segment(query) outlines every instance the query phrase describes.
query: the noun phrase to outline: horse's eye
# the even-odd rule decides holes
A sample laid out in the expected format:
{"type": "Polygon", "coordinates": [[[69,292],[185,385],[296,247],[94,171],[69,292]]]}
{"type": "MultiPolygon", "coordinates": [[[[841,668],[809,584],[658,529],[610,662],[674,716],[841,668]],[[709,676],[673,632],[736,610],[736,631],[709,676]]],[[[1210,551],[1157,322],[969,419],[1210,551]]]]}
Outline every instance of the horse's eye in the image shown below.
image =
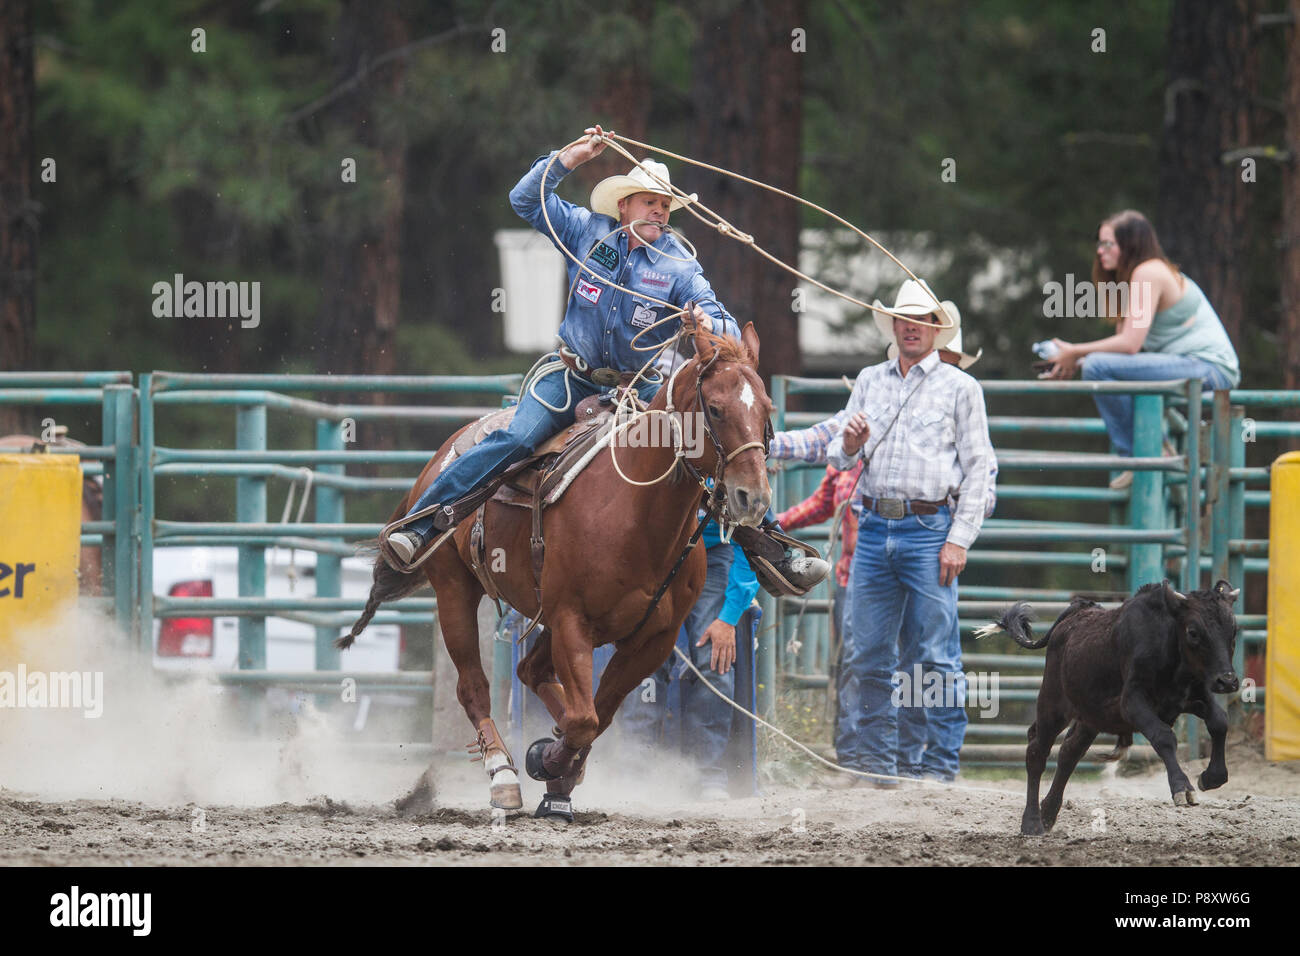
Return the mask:
{"type": "Polygon", "coordinates": [[[720,408],[713,404],[709,404],[709,410],[711,414],[715,417],[722,417],[722,412],[720,408]]]}

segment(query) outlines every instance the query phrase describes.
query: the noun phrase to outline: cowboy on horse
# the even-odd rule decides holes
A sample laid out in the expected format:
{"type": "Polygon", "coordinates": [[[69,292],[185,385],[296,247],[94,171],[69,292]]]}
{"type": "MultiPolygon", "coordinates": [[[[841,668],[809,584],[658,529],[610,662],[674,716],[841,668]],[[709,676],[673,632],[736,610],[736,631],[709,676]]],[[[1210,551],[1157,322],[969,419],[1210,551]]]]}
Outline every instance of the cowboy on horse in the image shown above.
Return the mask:
{"type": "MultiPolygon", "coordinates": [[[[641,337],[651,349],[676,334],[678,322],[650,328],[669,312],[657,300],[684,306],[697,327],[739,338],[741,329],[717,299],[697,261],[667,225],[670,212],[686,204],[668,189],[668,169],[648,159],[625,175],[606,178],[593,189],[590,210],[558,198],[553,191],[567,173],[600,154],[606,146],[600,126],[586,129],[587,139],[539,158],[509,194],[513,209],[540,231],[554,230],[552,241],[585,256],[586,272],[571,260],[567,266],[571,292],[559,333],[561,344],[541,373],[527,381],[509,426],[492,432],[460,456],[444,461],[441,471],[403,518],[404,526],[386,538],[394,570],[409,572],[429,544],[473,512],[484,498],[484,488],[512,464],[527,459],[544,440],[574,423],[578,401],[616,386],[634,387],[641,399],[651,399],[665,379],[654,369],[634,381],[643,362],[632,339],[641,337]],[[644,300],[615,288],[614,284],[645,293],[644,300]]],[[[804,594],[827,575],[830,566],[782,534],[770,509],[760,527],[736,526],[733,539],[744,548],[761,583],[773,595],[804,594]]]]}

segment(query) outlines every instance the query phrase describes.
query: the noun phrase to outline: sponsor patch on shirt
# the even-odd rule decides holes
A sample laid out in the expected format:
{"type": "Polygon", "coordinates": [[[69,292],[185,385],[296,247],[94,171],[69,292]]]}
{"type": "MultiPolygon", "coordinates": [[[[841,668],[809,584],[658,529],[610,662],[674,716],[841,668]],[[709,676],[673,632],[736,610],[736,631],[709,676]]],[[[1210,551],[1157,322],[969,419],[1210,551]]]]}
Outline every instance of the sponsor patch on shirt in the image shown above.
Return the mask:
{"type": "Polygon", "coordinates": [[[617,250],[602,241],[594,246],[590,254],[590,259],[607,269],[613,270],[617,266],[619,257],[617,250]]]}
{"type": "Polygon", "coordinates": [[[650,270],[648,270],[640,275],[640,285],[665,290],[671,287],[671,277],[667,274],[650,270]]]}
{"type": "Polygon", "coordinates": [[[604,290],[603,287],[587,282],[579,277],[575,289],[575,293],[593,304],[597,304],[600,297],[604,290]]]}
{"type": "Polygon", "coordinates": [[[647,327],[654,323],[657,319],[657,314],[654,309],[640,303],[636,303],[635,308],[630,320],[633,325],[643,328],[647,327]]]}

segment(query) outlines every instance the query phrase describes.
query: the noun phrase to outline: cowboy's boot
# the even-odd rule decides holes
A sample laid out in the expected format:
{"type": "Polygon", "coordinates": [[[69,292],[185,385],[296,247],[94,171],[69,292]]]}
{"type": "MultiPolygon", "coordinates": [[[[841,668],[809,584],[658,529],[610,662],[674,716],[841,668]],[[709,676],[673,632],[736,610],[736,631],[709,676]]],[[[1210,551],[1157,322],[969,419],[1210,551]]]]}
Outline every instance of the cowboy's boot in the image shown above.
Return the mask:
{"type": "Polygon", "coordinates": [[[775,521],[765,521],[759,528],[737,527],[731,538],[742,547],[758,580],[767,592],[775,597],[788,596],[802,596],[827,577],[831,566],[819,556],[816,549],[785,534],[775,521]]]}
{"type": "Polygon", "coordinates": [[[409,565],[431,537],[435,537],[459,523],[455,507],[451,505],[442,505],[432,515],[433,524],[429,535],[424,535],[413,528],[407,530],[394,532],[387,539],[388,544],[395,556],[405,565],[409,565]]]}

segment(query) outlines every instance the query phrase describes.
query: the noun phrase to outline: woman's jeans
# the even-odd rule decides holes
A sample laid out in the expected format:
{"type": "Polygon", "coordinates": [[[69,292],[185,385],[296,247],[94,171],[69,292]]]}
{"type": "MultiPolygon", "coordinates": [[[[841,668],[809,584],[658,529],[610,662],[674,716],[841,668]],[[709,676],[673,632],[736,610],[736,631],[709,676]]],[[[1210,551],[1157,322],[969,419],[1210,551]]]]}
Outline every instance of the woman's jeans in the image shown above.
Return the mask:
{"type": "MultiPolygon", "coordinates": [[[[1204,390],[1231,388],[1231,382],[1220,368],[1201,359],[1155,352],[1123,353],[1093,352],[1082,359],[1082,379],[1092,381],[1152,381],[1201,378],[1204,390]]],[[[1128,457],[1132,455],[1133,433],[1133,396],[1121,394],[1098,394],[1093,397],[1118,455],[1128,457]]]]}

